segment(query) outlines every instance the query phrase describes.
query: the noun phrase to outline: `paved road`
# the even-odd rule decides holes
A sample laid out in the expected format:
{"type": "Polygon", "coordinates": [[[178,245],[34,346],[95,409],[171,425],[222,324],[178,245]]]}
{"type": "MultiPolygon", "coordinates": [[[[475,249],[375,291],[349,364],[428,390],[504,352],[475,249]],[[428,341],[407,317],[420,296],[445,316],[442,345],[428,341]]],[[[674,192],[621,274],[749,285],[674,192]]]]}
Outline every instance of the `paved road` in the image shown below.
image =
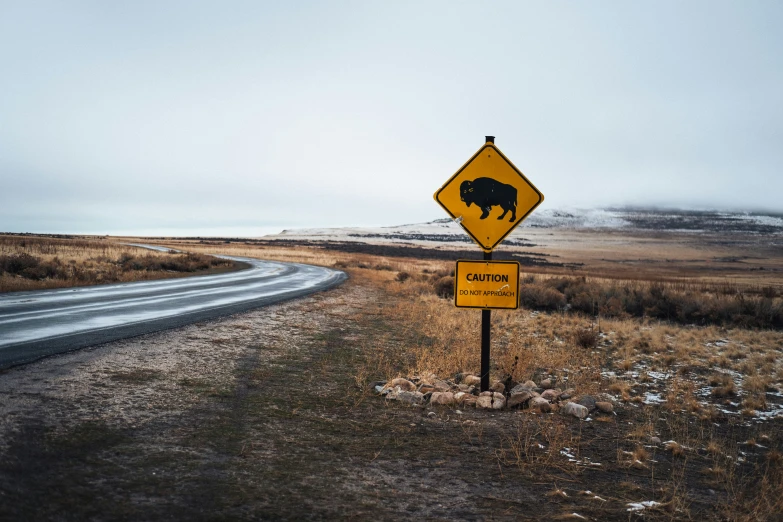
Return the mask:
{"type": "Polygon", "coordinates": [[[223,316],[306,295],[338,285],[348,277],[343,272],[309,265],[263,261],[256,259],[220,256],[249,264],[249,269],[217,275],[77,288],[13,293],[0,295],[0,368],[23,364],[50,355],[223,316]]]}

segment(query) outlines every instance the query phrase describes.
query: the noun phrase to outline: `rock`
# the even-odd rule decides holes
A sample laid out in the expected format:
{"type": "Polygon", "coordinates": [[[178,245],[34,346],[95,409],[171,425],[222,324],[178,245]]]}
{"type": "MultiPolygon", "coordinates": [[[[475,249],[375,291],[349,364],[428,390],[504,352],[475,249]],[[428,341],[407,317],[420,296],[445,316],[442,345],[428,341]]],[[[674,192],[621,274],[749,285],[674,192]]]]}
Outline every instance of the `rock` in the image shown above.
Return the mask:
{"type": "Polygon", "coordinates": [[[384,395],[390,391],[387,387],[386,389],[383,385],[377,385],[376,387],[375,385],[374,391],[379,394],[384,395]]]}
{"type": "Polygon", "coordinates": [[[610,402],[600,401],[602,402],[596,402],[595,404],[598,410],[604,413],[611,413],[614,411],[613,404],[610,402]]]}
{"type": "Polygon", "coordinates": [[[574,396],[576,392],[577,391],[573,388],[568,388],[560,394],[560,399],[563,400],[567,400],[574,396]]]}
{"type": "Polygon", "coordinates": [[[476,402],[476,407],[482,408],[493,409],[502,409],[505,405],[506,399],[502,394],[495,392],[489,392],[482,392],[478,398],[476,402]]]}
{"type": "Polygon", "coordinates": [[[580,419],[585,419],[589,414],[588,408],[580,404],[572,402],[568,402],[562,406],[560,411],[565,415],[570,415],[576,417],[580,419]]]}
{"type": "Polygon", "coordinates": [[[437,391],[432,393],[430,400],[430,404],[451,405],[455,403],[455,397],[453,393],[449,392],[439,392],[437,391]]]}
{"type": "Polygon", "coordinates": [[[466,406],[473,406],[475,405],[477,401],[477,397],[475,395],[469,394],[465,394],[461,399],[461,403],[466,406]]]}
{"type": "Polygon", "coordinates": [[[535,387],[531,387],[526,383],[524,384],[520,384],[511,389],[510,394],[525,392],[532,393],[533,396],[539,396],[539,393],[535,391],[536,389],[535,387]]]}
{"type": "Polygon", "coordinates": [[[651,436],[649,440],[650,440],[650,443],[655,445],[659,445],[661,444],[661,440],[659,437],[655,436],[651,436]]]}
{"type": "Polygon", "coordinates": [[[429,411],[427,415],[428,417],[433,418],[437,416],[437,413],[433,411],[429,411]]]}
{"type": "Polygon", "coordinates": [[[461,384],[463,380],[464,376],[462,373],[457,373],[456,375],[455,373],[454,380],[455,384],[461,384]]]}
{"type": "Polygon", "coordinates": [[[387,388],[395,388],[399,387],[402,391],[411,392],[416,391],[416,386],[410,381],[404,378],[396,378],[387,384],[387,388]]]}
{"type": "Polygon", "coordinates": [[[403,402],[413,405],[420,405],[424,404],[425,400],[424,394],[422,394],[416,391],[411,392],[409,391],[400,391],[396,397],[397,400],[403,402]]]}
{"type": "Polygon", "coordinates": [[[515,408],[524,407],[528,401],[534,397],[534,393],[528,390],[523,390],[516,393],[511,394],[507,401],[507,406],[510,408],[515,408]]]}
{"type": "Polygon", "coordinates": [[[463,384],[470,386],[476,386],[480,385],[481,379],[477,376],[470,374],[464,376],[462,383],[463,384]]]}
{"type": "Polygon", "coordinates": [[[538,386],[535,382],[531,380],[527,380],[524,384],[524,386],[529,387],[527,388],[534,389],[538,387],[538,386]]]}
{"type": "Polygon", "coordinates": [[[558,389],[546,389],[540,396],[548,401],[552,402],[559,399],[559,397],[562,392],[558,389]]]}
{"type": "Polygon", "coordinates": [[[552,388],[553,386],[552,380],[549,378],[547,378],[540,383],[540,387],[545,390],[548,389],[552,388]]]}
{"type": "Polygon", "coordinates": [[[582,395],[575,401],[577,405],[578,404],[583,406],[589,410],[587,411],[594,411],[596,408],[596,402],[595,398],[589,395],[582,395]]]}
{"type": "Polygon", "coordinates": [[[505,386],[502,382],[498,381],[496,381],[490,388],[491,391],[502,394],[505,392],[505,386]]]}
{"type": "Polygon", "coordinates": [[[432,383],[436,391],[442,392],[446,392],[451,390],[451,385],[447,382],[442,380],[438,380],[432,383]]]}
{"type": "Polygon", "coordinates": [[[469,392],[471,388],[471,387],[463,383],[457,385],[457,389],[462,392],[469,392]]]}
{"type": "Polygon", "coordinates": [[[383,389],[388,381],[375,381],[369,384],[369,389],[378,391],[377,390],[378,385],[379,386],[383,389]]]}
{"type": "Polygon", "coordinates": [[[424,394],[426,393],[435,391],[435,387],[433,385],[429,384],[421,384],[418,389],[419,392],[424,394]]]}
{"type": "Polygon", "coordinates": [[[542,413],[547,413],[551,411],[551,406],[548,400],[547,400],[542,397],[533,397],[530,401],[530,410],[536,410],[542,413]]]}

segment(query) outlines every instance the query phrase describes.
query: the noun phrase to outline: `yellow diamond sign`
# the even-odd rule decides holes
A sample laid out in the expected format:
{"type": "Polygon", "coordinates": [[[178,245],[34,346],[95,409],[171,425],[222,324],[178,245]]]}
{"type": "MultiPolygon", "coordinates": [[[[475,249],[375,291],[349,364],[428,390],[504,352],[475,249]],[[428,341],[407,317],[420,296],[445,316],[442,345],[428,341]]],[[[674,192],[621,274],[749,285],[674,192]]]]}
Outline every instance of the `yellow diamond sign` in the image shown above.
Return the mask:
{"type": "Polygon", "coordinates": [[[489,141],[484,145],[434,194],[435,200],[444,208],[449,215],[459,223],[476,243],[486,252],[490,252],[544,200],[544,196],[502,153],[493,143],[489,141]]]}

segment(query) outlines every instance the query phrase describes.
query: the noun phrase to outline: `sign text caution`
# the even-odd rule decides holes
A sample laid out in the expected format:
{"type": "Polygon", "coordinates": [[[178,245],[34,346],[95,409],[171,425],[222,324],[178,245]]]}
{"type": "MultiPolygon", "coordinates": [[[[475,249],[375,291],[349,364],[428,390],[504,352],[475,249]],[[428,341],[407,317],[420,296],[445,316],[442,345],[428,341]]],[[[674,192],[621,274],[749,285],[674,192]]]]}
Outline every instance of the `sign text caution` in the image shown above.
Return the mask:
{"type": "Polygon", "coordinates": [[[455,303],[456,307],[491,309],[518,309],[519,297],[519,263],[514,261],[487,261],[459,260],[456,265],[455,282],[455,303]]]}

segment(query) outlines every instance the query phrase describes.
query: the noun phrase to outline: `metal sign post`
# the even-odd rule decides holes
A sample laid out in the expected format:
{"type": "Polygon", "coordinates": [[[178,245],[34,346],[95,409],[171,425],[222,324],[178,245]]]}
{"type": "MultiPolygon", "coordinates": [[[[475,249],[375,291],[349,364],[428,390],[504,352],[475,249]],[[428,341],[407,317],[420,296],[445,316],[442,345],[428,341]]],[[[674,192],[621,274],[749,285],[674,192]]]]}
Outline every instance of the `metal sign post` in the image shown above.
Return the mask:
{"type": "MultiPolygon", "coordinates": [[[[481,392],[489,390],[490,364],[491,322],[491,309],[482,309],[481,336],[481,359],[480,388],[481,392]]],[[[484,253],[484,261],[492,261],[492,252],[484,253]]]]}
{"type": "MultiPolygon", "coordinates": [[[[458,261],[455,273],[455,307],[482,308],[481,337],[481,356],[480,391],[489,391],[490,377],[491,308],[516,308],[518,304],[519,282],[519,265],[516,263],[516,275],[513,279],[507,267],[488,266],[507,262],[492,262],[492,251],[499,244],[543,201],[544,196],[502,153],[494,144],[494,136],[486,136],[486,142],[434,195],[434,199],[466,232],[484,252],[485,271],[494,283],[497,277],[508,284],[499,288],[465,288],[461,285],[476,281],[468,276],[464,284],[459,277],[460,263],[469,263],[469,261],[458,261]],[[511,294],[507,287],[513,282],[516,287],[511,294]],[[461,290],[466,293],[462,297],[461,290]]],[[[484,282],[487,277],[481,277],[477,281],[484,282]]]]}

